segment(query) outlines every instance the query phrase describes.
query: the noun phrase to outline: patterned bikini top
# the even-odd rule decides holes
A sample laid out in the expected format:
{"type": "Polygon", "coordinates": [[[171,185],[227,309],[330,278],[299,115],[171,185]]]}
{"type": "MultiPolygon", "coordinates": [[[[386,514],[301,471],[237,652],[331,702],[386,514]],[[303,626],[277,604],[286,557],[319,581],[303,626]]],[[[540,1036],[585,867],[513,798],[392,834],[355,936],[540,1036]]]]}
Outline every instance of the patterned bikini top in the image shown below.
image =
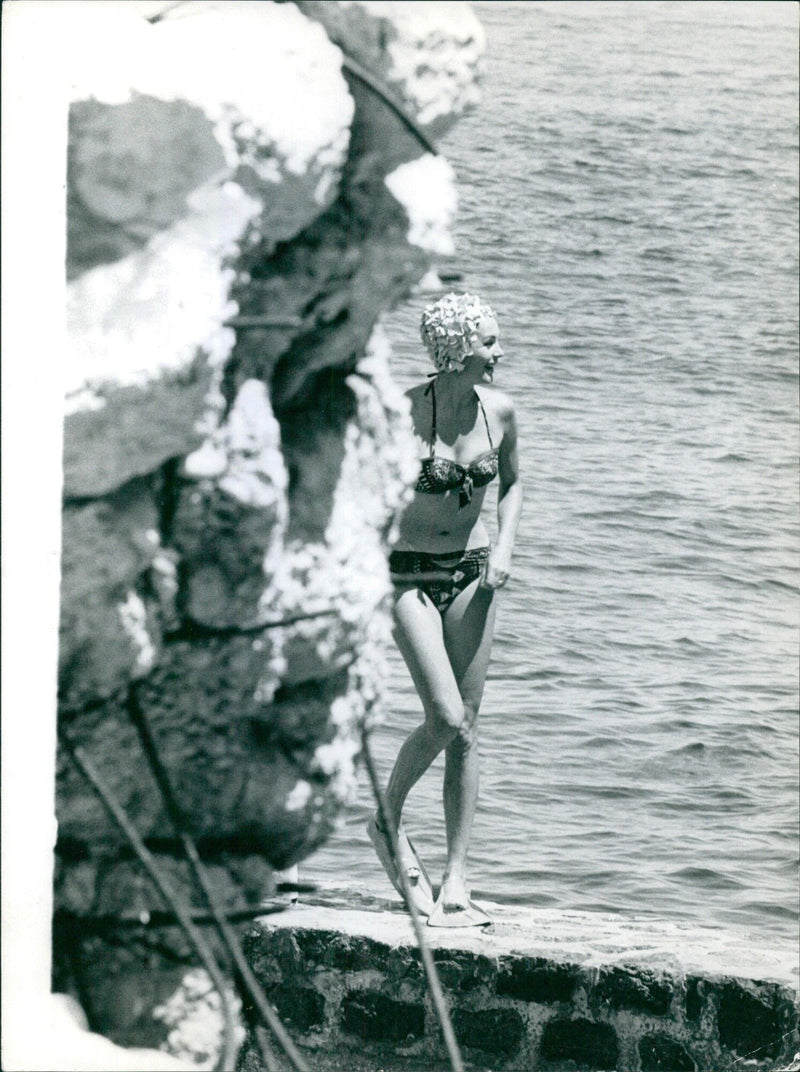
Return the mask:
{"type": "Polygon", "coordinates": [[[482,402],[478,396],[478,404],[483,415],[490,447],[488,451],[482,453],[467,466],[463,466],[447,458],[435,456],[436,428],[436,402],[434,380],[429,387],[432,397],[432,423],[430,456],[422,461],[420,474],[416,486],[416,491],[433,494],[439,494],[459,488],[459,509],[471,503],[473,488],[486,486],[498,473],[499,467],[499,450],[493,446],[488,420],[482,402]]]}

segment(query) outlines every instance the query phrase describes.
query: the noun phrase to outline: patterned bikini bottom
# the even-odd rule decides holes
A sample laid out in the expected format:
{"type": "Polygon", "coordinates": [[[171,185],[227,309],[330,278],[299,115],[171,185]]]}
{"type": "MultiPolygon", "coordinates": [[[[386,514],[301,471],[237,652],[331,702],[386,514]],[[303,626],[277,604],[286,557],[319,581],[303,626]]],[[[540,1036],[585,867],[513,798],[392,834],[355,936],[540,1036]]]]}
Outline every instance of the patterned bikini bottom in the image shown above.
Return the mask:
{"type": "Polygon", "coordinates": [[[482,574],[490,552],[489,545],[464,551],[434,554],[415,551],[393,551],[389,559],[390,571],[394,574],[410,575],[417,574],[446,574],[439,579],[422,579],[416,583],[411,575],[396,583],[401,587],[416,587],[429,597],[440,613],[444,613],[459,593],[482,574]]]}

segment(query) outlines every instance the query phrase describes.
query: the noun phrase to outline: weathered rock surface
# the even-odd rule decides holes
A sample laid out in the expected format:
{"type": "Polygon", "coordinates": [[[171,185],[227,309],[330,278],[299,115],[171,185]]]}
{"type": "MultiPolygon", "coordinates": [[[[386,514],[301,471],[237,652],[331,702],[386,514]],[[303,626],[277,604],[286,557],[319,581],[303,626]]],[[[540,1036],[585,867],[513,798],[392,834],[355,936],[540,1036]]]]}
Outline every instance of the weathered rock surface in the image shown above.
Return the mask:
{"type": "MultiPolygon", "coordinates": [[[[191,831],[211,865],[215,886],[232,909],[254,901],[269,887],[269,867],[286,867],[325,840],[354,783],[361,731],[377,707],[388,628],[386,555],[394,519],[416,475],[405,403],[388,374],[389,348],[377,321],[427,270],[432,254],[446,247],[455,191],[447,163],[426,153],[412,127],[439,133],[473,102],[482,34],[463,4],[206,3],[53,6],[77,42],[72,67],[68,185],[68,313],[59,699],[61,729],[82,747],[173,881],[190,898],[188,876],[177,858],[177,838],[145,757],[131,716],[145,715],[191,831]],[[410,126],[350,69],[343,48],[409,112],[410,126]]],[[[137,866],[107,811],[64,752],[58,762],[57,975],[68,988],[105,991],[94,970],[80,979],[68,966],[86,960],[91,917],[161,909],[161,898],[137,866]]],[[[149,943],[149,968],[170,954],[172,938],[149,943]]]]}

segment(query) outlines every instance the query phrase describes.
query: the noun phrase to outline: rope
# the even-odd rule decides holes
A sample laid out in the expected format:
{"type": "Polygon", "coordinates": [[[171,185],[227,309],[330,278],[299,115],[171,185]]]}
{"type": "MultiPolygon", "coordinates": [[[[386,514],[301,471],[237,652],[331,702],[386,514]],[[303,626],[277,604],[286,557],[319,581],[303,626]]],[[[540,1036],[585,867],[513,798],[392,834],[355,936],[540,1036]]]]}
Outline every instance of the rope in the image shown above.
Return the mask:
{"type": "MultiPolygon", "coordinates": [[[[769,1048],[781,1042],[795,1034],[796,1029],[792,1029],[781,1036],[744,1055],[740,1056],[730,1064],[726,1066],[723,1072],[728,1072],[740,1063],[769,1048]]],[[[782,1072],[779,1068],[774,1072],[782,1072]]],[[[791,1065],[795,1065],[794,1059],[791,1065]]]]}
{"type": "MultiPolygon", "coordinates": [[[[179,806],[167,772],[158,753],[151,730],[134,685],[129,692],[128,712],[139,733],[143,748],[160,790],[171,821],[181,840],[192,871],[203,893],[219,933],[239,974],[247,997],[252,1001],[261,1017],[271,1031],[293,1068],[298,1072],[308,1072],[308,1068],[272,1007],[244,957],[238,938],[228,922],[211,885],[195,844],[187,830],[184,816],[179,806]]],[[[272,1072],[269,1050],[265,1053],[261,1047],[268,1069],[272,1072]]],[[[263,1040],[256,1030],[256,1037],[260,1044],[263,1040]]]]}
{"type": "Polygon", "coordinates": [[[339,44],[343,56],[342,67],[381,99],[425,149],[434,156],[438,155],[438,151],[416,122],[405,110],[389,93],[382,83],[364,67],[350,56],[339,44]]]}
{"type": "Polygon", "coordinates": [[[382,826],[388,832],[393,857],[400,877],[404,901],[411,918],[435,1011],[441,1027],[448,1054],[452,1072],[464,1072],[464,1066],[432,955],[424,937],[419,915],[412,901],[408,878],[404,869],[399,866],[400,854],[397,833],[388,817],[385,797],[379,782],[374,762],[369,745],[369,731],[365,728],[362,734],[362,744],[365,761],[374,795],[376,800],[382,826]]]}
{"type": "Polygon", "coordinates": [[[137,856],[164,899],[174,912],[184,932],[199,956],[219,994],[224,1021],[222,1053],[216,1067],[217,1072],[228,1072],[233,1069],[236,1056],[236,1046],[234,1038],[234,1018],[225,982],[211,949],[191,919],[190,912],[159,869],[154,858],[88,757],[63,729],[60,736],[72,760],[90,784],[127,838],[137,856]]]}

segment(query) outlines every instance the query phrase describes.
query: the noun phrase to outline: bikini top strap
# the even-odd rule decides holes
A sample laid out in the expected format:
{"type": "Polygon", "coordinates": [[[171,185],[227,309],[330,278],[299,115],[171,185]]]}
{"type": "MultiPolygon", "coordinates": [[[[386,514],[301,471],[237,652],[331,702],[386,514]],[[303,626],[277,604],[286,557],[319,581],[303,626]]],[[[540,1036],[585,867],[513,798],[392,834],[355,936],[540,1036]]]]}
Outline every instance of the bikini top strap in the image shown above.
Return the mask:
{"type": "Polygon", "coordinates": [[[480,407],[481,411],[483,415],[490,447],[490,449],[494,449],[487,416],[482,402],[479,396],[478,397],[476,391],[476,395],[478,398],[478,403],[480,407]]]}
{"type": "Polygon", "coordinates": [[[435,455],[436,431],[436,407],[435,384],[435,380],[431,379],[429,389],[431,393],[432,407],[432,418],[431,437],[430,456],[432,459],[435,455]]]}
{"type": "MultiPolygon", "coordinates": [[[[432,406],[432,416],[431,437],[430,456],[432,459],[435,455],[436,429],[436,408],[435,379],[431,379],[425,394],[430,390],[432,406]]],[[[488,419],[482,401],[476,392],[479,407],[483,416],[486,428],[490,449],[494,450],[488,419]]]]}

